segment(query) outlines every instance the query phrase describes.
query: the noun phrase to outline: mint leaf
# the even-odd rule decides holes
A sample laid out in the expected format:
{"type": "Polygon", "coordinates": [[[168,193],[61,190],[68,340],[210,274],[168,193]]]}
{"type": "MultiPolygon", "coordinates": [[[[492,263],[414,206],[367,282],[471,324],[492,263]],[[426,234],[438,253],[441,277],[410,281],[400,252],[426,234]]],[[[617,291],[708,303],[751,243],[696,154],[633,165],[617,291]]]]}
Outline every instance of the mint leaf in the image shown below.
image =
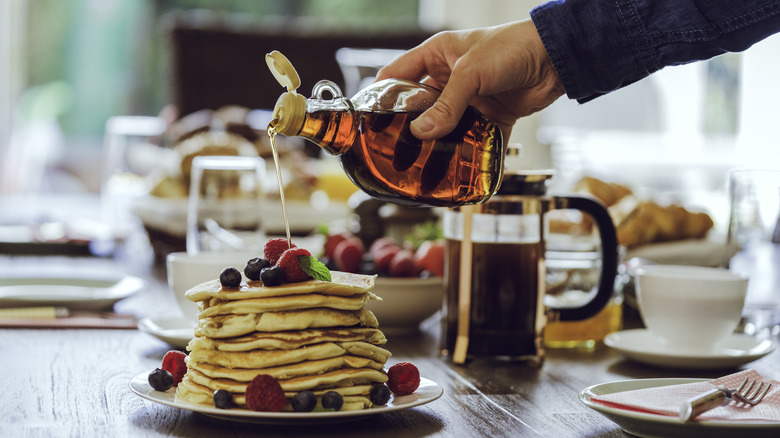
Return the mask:
{"type": "Polygon", "coordinates": [[[329,269],[315,257],[311,256],[304,256],[306,255],[297,257],[304,272],[311,276],[312,278],[323,281],[332,281],[329,269]]]}

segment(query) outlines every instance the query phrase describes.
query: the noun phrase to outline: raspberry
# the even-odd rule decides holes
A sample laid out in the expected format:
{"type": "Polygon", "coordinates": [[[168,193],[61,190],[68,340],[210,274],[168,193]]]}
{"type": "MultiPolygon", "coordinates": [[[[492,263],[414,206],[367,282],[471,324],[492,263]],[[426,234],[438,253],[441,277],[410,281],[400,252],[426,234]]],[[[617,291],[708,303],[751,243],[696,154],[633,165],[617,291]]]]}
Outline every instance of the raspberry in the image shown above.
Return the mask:
{"type": "Polygon", "coordinates": [[[309,256],[311,255],[309,251],[303,248],[291,248],[283,253],[277,264],[284,272],[285,276],[284,277],[287,282],[296,282],[305,281],[311,277],[302,268],[298,259],[301,256],[309,256]]]}
{"type": "Polygon", "coordinates": [[[253,379],[248,386],[246,392],[246,403],[249,408],[255,411],[262,411],[279,412],[283,410],[285,406],[286,400],[285,394],[277,380],[270,375],[260,374],[253,379]]]}
{"type": "Polygon", "coordinates": [[[264,255],[271,265],[277,264],[282,254],[287,250],[296,247],[295,245],[290,243],[287,239],[283,238],[276,238],[268,240],[264,247],[264,255]]]}
{"type": "Polygon", "coordinates": [[[387,373],[388,377],[387,385],[394,394],[401,396],[411,394],[419,387],[420,381],[420,377],[418,369],[413,364],[406,362],[401,362],[389,368],[387,373]]]}
{"type": "Polygon", "coordinates": [[[162,369],[166,370],[171,373],[174,379],[173,386],[177,386],[182,380],[187,370],[186,364],[185,362],[186,354],[177,350],[170,350],[165,355],[162,362],[162,369]]]}

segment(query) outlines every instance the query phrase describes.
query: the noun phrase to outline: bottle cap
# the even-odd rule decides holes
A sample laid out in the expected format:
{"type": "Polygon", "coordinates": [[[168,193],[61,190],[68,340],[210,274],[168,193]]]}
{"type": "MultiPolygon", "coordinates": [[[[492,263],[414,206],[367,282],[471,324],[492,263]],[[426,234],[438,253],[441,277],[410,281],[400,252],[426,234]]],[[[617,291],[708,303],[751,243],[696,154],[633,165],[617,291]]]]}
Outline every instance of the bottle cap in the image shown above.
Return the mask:
{"type": "Polygon", "coordinates": [[[279,84],[286,88],[288,92],[293,92],[299,87],[301,83],[299,75],[289,60],[279,51],[273,51],[270,53],[266,54],[266,61],[270,70],[279,84]]]}
{"type": "Polygon", "coordinates": [[[295,69],[287,58],[280,51],[274,51],[266,55],[266,61],[268,66],[275,78],[287,91],[280,96],[275,106],[272,116],[272,122],[277,133],[289,136],[297,135],[303,125],[306,109],[306,98],[295,91],[300,85],[300,78],[295,69]]]}

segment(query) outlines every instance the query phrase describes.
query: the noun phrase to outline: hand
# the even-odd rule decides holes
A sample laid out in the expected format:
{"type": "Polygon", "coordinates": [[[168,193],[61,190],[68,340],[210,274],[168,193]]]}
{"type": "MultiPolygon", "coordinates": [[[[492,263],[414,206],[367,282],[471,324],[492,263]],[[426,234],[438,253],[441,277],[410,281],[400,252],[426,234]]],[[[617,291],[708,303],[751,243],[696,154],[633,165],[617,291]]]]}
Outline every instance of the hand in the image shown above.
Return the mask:
{"type": "Polygon", "coordinates": [[[436,103],[411,124],[412,132],[417,138],[424,140],[440,138],[454,129],[468,105],[474,106],[489,118],[499,124],[505,137],[509,138],[512,127],[518,118],[529,115],[546,107],[563,94],[564,90],[540,38],[531,20],[524,20],[499,26],[462,31],[450,31],[438,33],[420,45],[404,54],[378,72],[377,80],[396,78],[423,82],[442,90],[442,94],[436,103]]]}

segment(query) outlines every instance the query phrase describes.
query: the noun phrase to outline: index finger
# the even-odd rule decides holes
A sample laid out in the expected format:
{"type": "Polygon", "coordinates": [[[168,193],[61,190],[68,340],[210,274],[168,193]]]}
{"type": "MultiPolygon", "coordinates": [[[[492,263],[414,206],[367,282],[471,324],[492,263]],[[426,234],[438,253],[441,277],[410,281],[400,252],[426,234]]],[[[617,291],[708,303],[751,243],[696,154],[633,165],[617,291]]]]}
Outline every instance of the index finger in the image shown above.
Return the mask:
{"type": "Polygon", "coordinates": [[[404,79],[418,82],[427,75],[427,67],[423,53],[418,47],[410,50],[398,57],[387,65],[380,69],[376,77],[377,81],[391,78],[400,79],[404,79]]]}

